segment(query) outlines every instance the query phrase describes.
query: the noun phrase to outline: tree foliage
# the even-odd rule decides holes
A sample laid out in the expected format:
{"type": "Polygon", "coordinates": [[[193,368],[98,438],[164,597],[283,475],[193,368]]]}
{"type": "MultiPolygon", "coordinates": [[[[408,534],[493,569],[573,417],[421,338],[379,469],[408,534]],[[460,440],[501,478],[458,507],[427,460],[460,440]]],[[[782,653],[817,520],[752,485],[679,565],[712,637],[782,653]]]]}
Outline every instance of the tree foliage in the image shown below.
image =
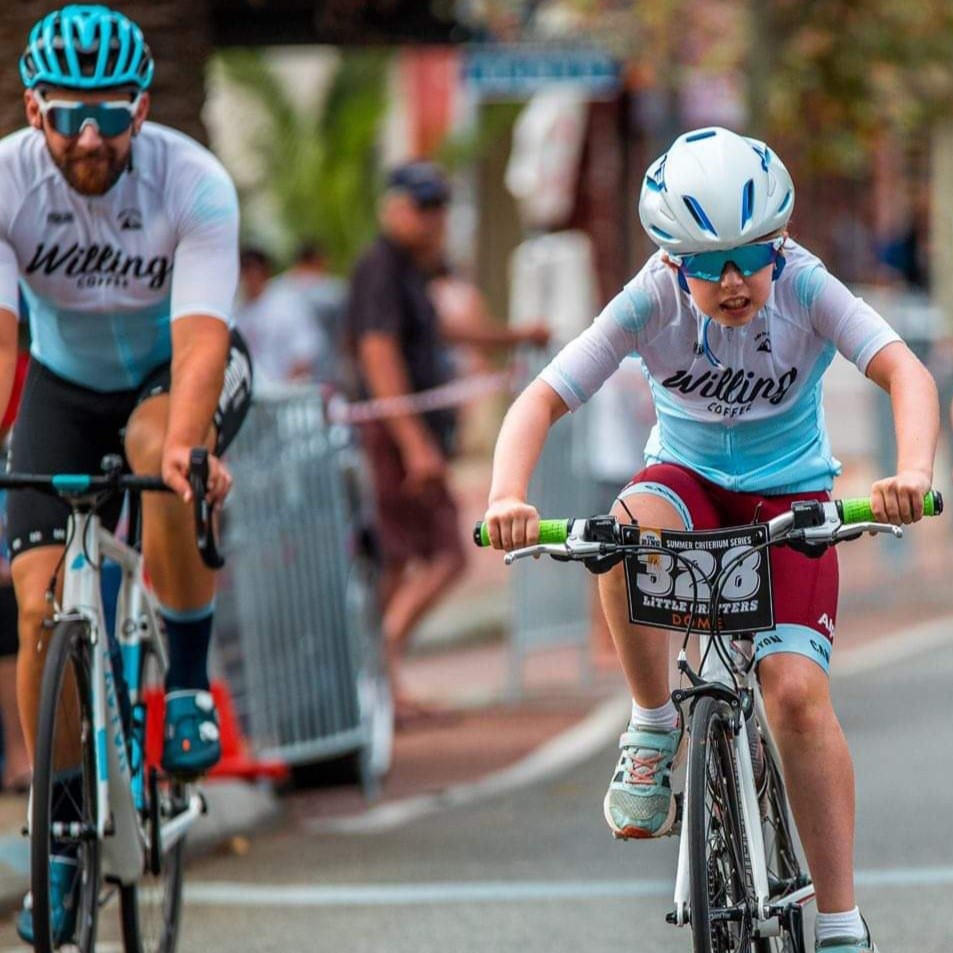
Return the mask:
{"type": "Polygon", "coordinates": [[[236,50],[220,55],[227,77],[255,98],[267,118],[265,133],[253,142],[264,172],[260,186],[269,192],[284,232],[292,242],[318,241],[327,249],[333,270],[344,273],[375,231],[377,185],[377,138],[385,107],[386,56],[379,52],[353,51],[342,57],[324,106],[313,115],[298,109],[290,93],[259,50],[236,50]]]}
{"type": "Polygon", "coordinates": [[[740,70],[746,76],[751,131],[767,138],[801,137],[817,164],[848,164],[865,153],[871,138],[886,125],[907,134],[953,114],[953,4],[919,0],[715,0],[482,0],[470,7],[492,33],[493,24],[506,24],[510,38],[589,39],[606,46],[629,63],[637,85],[678,90],[687,69],[740,70]]]}

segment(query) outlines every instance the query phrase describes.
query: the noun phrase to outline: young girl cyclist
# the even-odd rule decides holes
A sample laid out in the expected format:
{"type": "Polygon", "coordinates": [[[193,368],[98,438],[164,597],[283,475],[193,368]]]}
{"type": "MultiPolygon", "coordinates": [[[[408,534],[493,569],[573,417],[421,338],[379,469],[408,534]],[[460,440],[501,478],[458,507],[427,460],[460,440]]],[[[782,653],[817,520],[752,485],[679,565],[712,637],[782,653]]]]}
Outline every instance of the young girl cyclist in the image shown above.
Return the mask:
{"type": "MultiPolygon", "coordinates": [[[[898,524],[918,521],[931,483],[939,422],[938,396],[932,377],[882,318],[829,273],[819,259],[790,239],[785,230],[794,206],[794,185],[783,163],[765,144],[717,127],[684,133],[650,166],[642,185],[639,210],[642,225],[659,249],[582,335],[567,345],[509,409],[497,441],[486,521],[494,547],[511,549],[534,543],[538,535],[538,512],[526,500],[527,488],[550,426],[564,414],[580,407],[633,351],[642,357],[659,417],[645,450],[646,466],[619,494],[611,511],[620,519],[660,528],[701,530],[769,520],[799,499],[826,499],[840,465],[830,452],[821,399],[821,379],[837,350],[891,396],[898,447],[896,474],[874,482],[871,492],[876,519],[898,524]]],[[[830,700],[828,672],[838,593],[837,558],[833,548],[816,560],[784,547],[771,549],[776,629],[758,638],[755,655],[771,728],[779,745],[792,807],[817,891],[816,950],[828,953],[874,953],[876,947],[855,903],[853,884],[854,782],[850,753],[830,700]]],[[[611,831],[623,838],[654,838],[669,832],[676,814],[669,778],[684,743],[683,728],[669,694],[669,633],[629,623],[623,568],[599,576],[601,599],[633,699],[630,722],[620,740],[621,753],[603,807],[611,831]]]]}

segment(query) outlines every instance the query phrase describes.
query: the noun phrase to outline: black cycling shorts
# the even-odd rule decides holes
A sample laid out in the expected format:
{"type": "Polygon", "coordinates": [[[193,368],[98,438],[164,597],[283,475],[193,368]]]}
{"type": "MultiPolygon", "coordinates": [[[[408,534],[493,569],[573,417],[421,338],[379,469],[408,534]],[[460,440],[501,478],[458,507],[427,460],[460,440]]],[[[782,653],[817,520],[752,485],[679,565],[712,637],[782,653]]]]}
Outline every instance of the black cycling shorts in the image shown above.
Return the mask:
{"type": "MultiPolygon", "coordinates": [[[[93,391],[61,378],[31,357],[18,416],[13,431],[9,467],[12,472],[43,474],[70,473],[100,474],[102,458],[108,454],[124,454],[124,431],[131,414],[143,401],[171,390],[171,364],[167,362],[155,369],[138,389],[105,393],[93,391]]],[[[58,497],[34,490],[10,490],[7,495],[7,528],[11,558],[37,546],[65,544],[70,506],[58,497]]],[[[251,398],[252,379],[251,360],[244,340],[234,329],[223,388],[214,417],[217,439],[214,453],[220,456],[235,437],[247,413],[251,398]]],[[[118,522],[123,502],[121,496],[107,502],[98,512],[105,527],[113,531],[118,522]]]]}

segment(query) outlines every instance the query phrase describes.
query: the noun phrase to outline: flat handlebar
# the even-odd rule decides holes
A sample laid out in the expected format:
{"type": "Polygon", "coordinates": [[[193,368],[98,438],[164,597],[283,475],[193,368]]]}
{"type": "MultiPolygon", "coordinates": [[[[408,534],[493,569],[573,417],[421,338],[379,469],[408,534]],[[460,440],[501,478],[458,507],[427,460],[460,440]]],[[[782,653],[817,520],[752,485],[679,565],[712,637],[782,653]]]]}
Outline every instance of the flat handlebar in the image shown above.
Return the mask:
{"type": "MultiPolygon", "coordinates": [[[[846,525],[869,523],[875,520],[870,498],[854,498],[833,501],[841,524],[846,525]]],[[[538,545],[544,545],[565,543],[569,539],[576,521],[585,524],[587,520],[564,519],[542,519],[540,523],[538,545]]],[[[943,511],[943,499],[940,491],[930,490],[924,498],[924,516],[939,516],[943,511]]],[[[489,533],[485,521],[477,521],[474,527],[473,537],[476,545],[480,547],[490,547],[489,533]]]]}

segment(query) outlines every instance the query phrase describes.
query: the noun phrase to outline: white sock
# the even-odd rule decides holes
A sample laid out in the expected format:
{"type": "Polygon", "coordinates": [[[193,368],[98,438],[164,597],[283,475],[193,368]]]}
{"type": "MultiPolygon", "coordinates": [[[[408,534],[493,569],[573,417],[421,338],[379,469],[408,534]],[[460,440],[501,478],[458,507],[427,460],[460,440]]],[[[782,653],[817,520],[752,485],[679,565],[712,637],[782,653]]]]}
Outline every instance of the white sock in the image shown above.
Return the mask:
{"type": "Polygon", "coordinates": [[[675,728],[678,723],[678,710],[670,698],[666,704],[658,708],[650,709],[641,708],[633,699],[631,710],[630,724],[648,728],[660,728],[670,730],[675,728]]]}
{"type": "Polygon", "coordinates": [[[857,905],[851,911],[836,913],[817,913],[815,924],[815,937],[818,942],[837,937],[849,937],[861,939],[866,938],[866,930],[857,905]]]}

